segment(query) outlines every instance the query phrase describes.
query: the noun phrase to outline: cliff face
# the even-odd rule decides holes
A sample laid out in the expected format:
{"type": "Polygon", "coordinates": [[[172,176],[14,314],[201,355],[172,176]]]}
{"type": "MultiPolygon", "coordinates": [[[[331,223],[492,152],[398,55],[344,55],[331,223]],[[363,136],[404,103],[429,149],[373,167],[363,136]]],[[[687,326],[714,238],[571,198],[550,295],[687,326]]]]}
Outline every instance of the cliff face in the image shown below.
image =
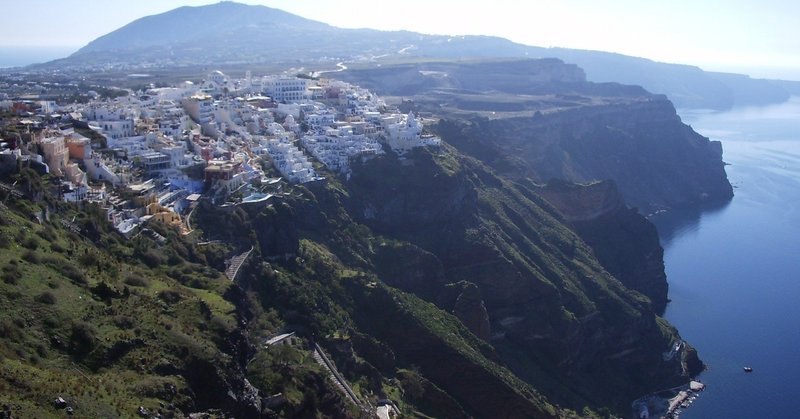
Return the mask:
{"type": "Polygon", "coordinates": [[[605,181],[583,185],[569,184],[562,182],[552,182],[536,191],[562,213],[578,234],[592,249],[595,255],[604,268],[629,288],[640,292],[650,299],[656,313],[663,313],[666,307],[668,287],[663,260],[663,249],[660,244],[657,230],[647,219],[625,205],[621,195],[612,181],[605,181]]]}
{"type": "Polygon", "coordinates": [[[536,94],[545,90],[556,90],[563,85],[586,84],[586,77],[584,71],[574,64],[566,64],[561,60],[551,58],[534,60],[502,60],[475,62],[469,64],[442,62],[427,62],[395,65],[384,68],[352,69],[340,74],[339,78],[357,83],[383,95],[402,96],[423,95],[439,90],[446,90],[468,92],[493,91],[526,94],[536,94]]]}
{"type": "MultiPolygon", "coordinates": [[[[439,261],[443,269],[428,273],[428,299],[446,310],[452,310],[477,336],[483,333],[480,305],[484,305],[492,333],[489,341],[512,371],[555,401],[569,406],[596,405],[610,400],[615,409],[624,406],[630,396],[654,386],[677,382],[688,377],[679,364],[664,363],[661,354],[674,336],[658,323],[649,301],[610,276],[582,239],[563,225],[561,215],[533,190],[506,182],[474,160],[458,156],[452,149],[436,155],[420,149],[401,163],[390,156],[380,157],[357,167],[347,184],[348,198],[345,203],[353,217],[381,235],[407,241],[439,261]],[[459,292],[446,285],[461,281],[470,283],[459,292]]],[[[586,194],[601,197],[599,207],[575,212],[574,222],[594,221],[609,213],[624,220],[626,215],[640,216],[620,205],[619,195],[604,193],[614,188],[603,186],[586,194]]],[[[403,270],[382,275],[390,284],[394,277],[408,277],[403,270]]],[[[413,264],[404,267],[416,273],[419,266],[413,264]]],[[[404,260],[423,260],[404,258],[395,262],[401,267],[404,260]]],[[[628,237],[641,240],[633,230],[628,237]]]]}
{"type": "Polygon", "coordinates": [[[504,175],[514,179],[529,177],[542,183],[554,178],[580,183],[609,179],[614,180],[627,202],[646,214],[660,210],[728,200],[732,197],[732,188],[726,177],[720,143],[710,141],[682,123],[670,102],[658,95],[617,104],[579,107],[558,112],[539,114],[529,118],[473,119],[468,123],[447,121],[440,123],[437,129],[448,142],[488,163],[504,175]]]}
{"type": "MultiPolygon", "coordinates": [[[[446,400],[445,412],[483,417],[575,417],[564,409],[603,408],[626,412],[631,400],[650,391],[685,382],[691,373],[682,359],[663,360],[662,356],[679,334],[655,314],[652,302],[614,277],[611,263],[601,257],[600,248],[617,244],[593,244],[582,228],[612,215],[611,231],[622,230],[640,215],[626,209],[620,195],[609,181],[581,188],[562,183],[565,192],[548,195],[525,182],[513,183],[497,175],[486,165],[446,145],[440,150],[416,149],[401,160],[390,154],[354,164],[351,179],[341,182],[336,179],[293,187],[271,206],[227,210],[201,205],[193,219],[210,237],[227,240],[245,249],[256,243],[251,260],[235,282],[245,290],[256,316],[249,324],[282,324],[331,351],[343,376],[357,384],[361,396],[374,399],[375,395],[402,394],[403,401],[429,415],[443,411],[431,406],[434,400],[446,400]]],[[[320,372],[300,366],[289,368],[284,354],[258,349],[255,362],[249,363],[247,378],[266,395],[289,390],[292,382],[303,381],[306,390],[331,403],[325,412],[338,412],[347,407],[347,401],[333,402],[330,391],[315,388],[320,372]]],[[[320,410],[310,395],[308,400],[291,400],[281,413],[320,410]]],[[[637,230],[621,239],[643,243],[637,230]]]]}

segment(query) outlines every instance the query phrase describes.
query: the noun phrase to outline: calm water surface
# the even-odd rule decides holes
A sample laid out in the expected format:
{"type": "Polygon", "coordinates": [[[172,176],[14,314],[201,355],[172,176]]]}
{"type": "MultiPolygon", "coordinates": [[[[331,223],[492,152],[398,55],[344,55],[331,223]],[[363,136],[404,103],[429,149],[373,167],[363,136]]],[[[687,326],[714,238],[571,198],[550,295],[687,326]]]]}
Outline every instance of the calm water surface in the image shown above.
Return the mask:
{"type": "Polygon", "coordinates": [[[724,160],[731,164],[726,169],[736,195],[729,204],[702,212],[684,212],[653,220],[661,233],[671,298],[665,317],[678,327],[682,336],[697,348],[708,369],[699,378],[709,386],[702,396],[683,414],[682,418],[777,418],[800,417],[800,97],[783,104],[759,108],[744,108],[722,113],[696,112],[680,112],[683,120],[703,135],[723,141],[724,160]],[[752,366],[753,373],[744,373],[743,366],[752,366]]]}
{"type": "Polygon", "coordinates": [[[41,63],[56,59],[63,58],[68,56],[79,49],[79,47],[66,46],[48,47],[37,46],[21,47],[0,46],[0,69],[10,67],[24,66],[35,63],[41,63]]]}

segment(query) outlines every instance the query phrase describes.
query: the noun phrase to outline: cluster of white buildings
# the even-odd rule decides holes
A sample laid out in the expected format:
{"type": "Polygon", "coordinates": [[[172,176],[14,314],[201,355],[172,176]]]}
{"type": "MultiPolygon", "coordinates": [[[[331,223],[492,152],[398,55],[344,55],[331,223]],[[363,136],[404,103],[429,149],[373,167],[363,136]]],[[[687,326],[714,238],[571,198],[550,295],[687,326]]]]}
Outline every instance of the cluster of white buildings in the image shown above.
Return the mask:
{"type": "Polygon", "coordinates": [[[392,110],[379,98],[367,90],[341,81],[280,76],[254,77],[248,72],[244,79],[233,79],[215,70],[200,84],[185,82],[173,87],[148,89],[111,100],[96,100],[84,105],[75,104],[58,109],[48,106],[48,113],[59,112],[76,127],[90,130],[92,140],[72,129],[47,129],[35,139],[42,154],[37,159],[68,185],[64,198],[73,201],[88,199],[100,200],[108,206],[110,219],[123,230],[130,231],[140,218],[156,216],[173,223],[186,205],[186,198],[206,190],[225,195],[233,194],[255,179],[268,179],[262,168],[273,166],[288,182],[301,183],[322,179],[310,157],[334,173],[349,176],[352,161],[382,154],[386,146],[401,156],[416,147],[440,146],[441,139],[424,133],[423,121],[412,113],[402,114],[392,110]],[[138,211],[121,208],[135,201],[118,199],[113,194],[105,194],[105,187],[89,187],[90,183],[111,186],[137,198],[138,211]]]}
{"type": "Polygon", "coordinates": [[[320,132],[303,136],[301,142],[306,150],[330,170],[344,174],[350,174],[350,162],[355,158],[372,156],[383,153],[382,147],[375,136],[367,136],[363,134],[355,134],[352,126],[345,125],[337,127],[328,127],[320,132]]]}

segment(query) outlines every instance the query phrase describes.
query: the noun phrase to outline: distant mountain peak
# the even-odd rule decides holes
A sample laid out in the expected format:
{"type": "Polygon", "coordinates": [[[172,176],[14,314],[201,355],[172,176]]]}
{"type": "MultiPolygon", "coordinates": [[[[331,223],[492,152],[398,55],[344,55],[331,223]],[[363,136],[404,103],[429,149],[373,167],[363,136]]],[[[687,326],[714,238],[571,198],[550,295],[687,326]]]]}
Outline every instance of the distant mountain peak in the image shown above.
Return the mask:
{"type": "Polygon", "coordinates": [[[307,19],[281,10],[259,5],[248,5],[231,1],[224,1],[203,6],[183,6],[161,14],[147,16],[136,20],[91,42],[79,50],[76,55],[92,52],[134,50],[151,47],[173,46],[190,43],[201,43],[207,39],[217,37],[226,33],[236,33],[247,29],[262,28],[266,30],[274,30],[281,27],[306,30],[323,30],[332,28],[327,24],[307,19]]]}

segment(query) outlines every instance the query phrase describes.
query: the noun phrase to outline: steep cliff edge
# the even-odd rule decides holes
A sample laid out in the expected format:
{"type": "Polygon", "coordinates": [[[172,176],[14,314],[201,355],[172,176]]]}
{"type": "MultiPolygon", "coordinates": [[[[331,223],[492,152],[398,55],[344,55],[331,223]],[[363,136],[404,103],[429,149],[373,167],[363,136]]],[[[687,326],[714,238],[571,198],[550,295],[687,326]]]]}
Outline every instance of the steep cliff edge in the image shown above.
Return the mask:
{"type": "MultiPolygon", "coordinates": [[[[419,149],[401,161],[391,156],[378,157],[355,168],[351,178],[346,184],[348,213],[380,235],[409,242],[440,261],[443,271],[430,272],[429,295],[448,295],[447,284],[465,280],[475,285],[480,292],[490,322],[491,336],[489,341],[511,370],[554,401],[571,407],[611,405],[620,410],[635,393],[687,379],[688,374],[677,359],[666,363],[661,356],[675,336],[654,313],[649,301],[608,274],[583,240],[564,226],[562,216],[535,192],[496,176],[482,164],[447,147],[439,154],[419,149]]],[[[407,276],[404,271],[384,277],[389,284],[393,275],[407,276]]],[[[446,305],[447,298],[431,301],[446,305]]],[[[417,265],[407,268],[416,272],[417,265]]]]}
{"type": "Polygon", "coordinates": [[[442,121],[436,129],[445,140],[462,150],[484,160],[502,174],[513,179],[530,178],[543,183],[554,178],[580,183],[609,179],[614,180],[627,202],[646,214],[661,210],[729,200],[732,196],[732,188],[725,173],[721,145],[698,134],[682,122],[669,101],[658,95],[635,100],[627,100],[622,103],[577,107],[561,111],[537,114],[532,117],[519,117],[496,119],[473,118],[468,121],[442,121]]]}
{"type": "Polygon", "coordinates": [[[621,195],[612,181],[597,182],[583,185],[571,184],[561,181],[553,181],[535,190],[560,211],[578,234],[592,249],[595,255],[605,269],[629,288],[640,292],[650,298],[654,310],[661,314],[666,309],[668,286],[663,260],[663,249],[660,244],[657,230],[652,224],[635,210],[627,207],[621,195]]]}

